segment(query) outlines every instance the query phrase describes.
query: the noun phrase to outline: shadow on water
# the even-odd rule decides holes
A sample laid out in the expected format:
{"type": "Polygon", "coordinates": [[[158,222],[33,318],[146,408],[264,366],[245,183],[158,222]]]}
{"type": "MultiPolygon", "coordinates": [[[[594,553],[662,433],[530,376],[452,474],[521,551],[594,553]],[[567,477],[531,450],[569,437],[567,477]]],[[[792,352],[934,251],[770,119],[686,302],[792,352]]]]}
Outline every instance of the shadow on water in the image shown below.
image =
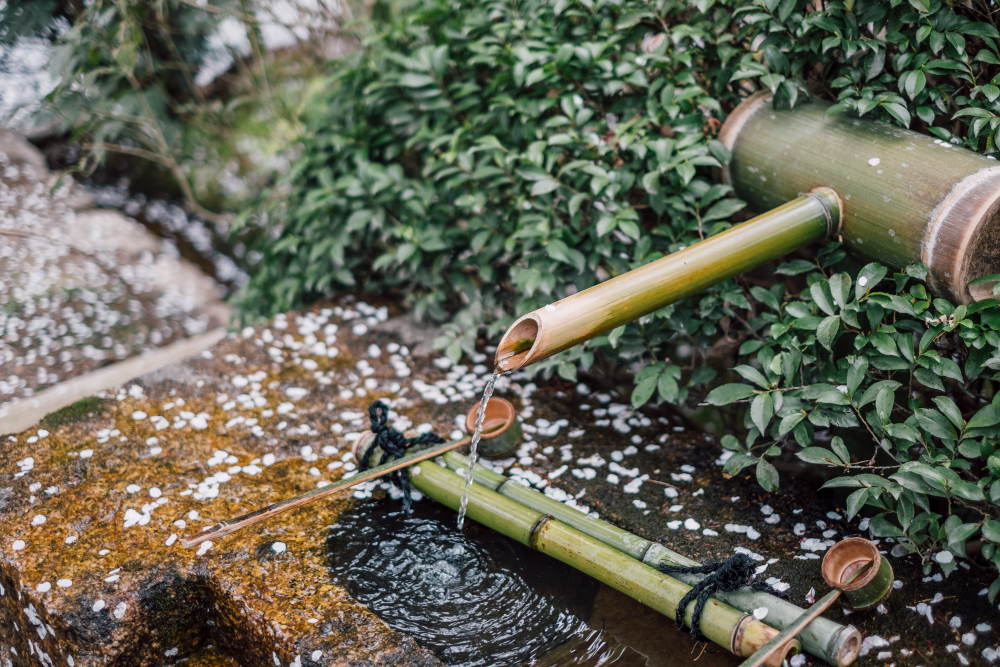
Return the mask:
{"type": "Polygon", "coordinates": [[[695,663],[700,667],[729,667],[740,662],[715,645],[703,646],[677,630],[669,619],[558,561],[531,550],[471,521],[462,533],[455,528],[455,513],[431,502],[418,502],[411,514],[404,514],[392,501],[371,501],[341,515],[327,542],[332,578],[396,630],[409,634],[451,667],[558,667],[576,665],[587,667],[670,667],[695,663]]]}

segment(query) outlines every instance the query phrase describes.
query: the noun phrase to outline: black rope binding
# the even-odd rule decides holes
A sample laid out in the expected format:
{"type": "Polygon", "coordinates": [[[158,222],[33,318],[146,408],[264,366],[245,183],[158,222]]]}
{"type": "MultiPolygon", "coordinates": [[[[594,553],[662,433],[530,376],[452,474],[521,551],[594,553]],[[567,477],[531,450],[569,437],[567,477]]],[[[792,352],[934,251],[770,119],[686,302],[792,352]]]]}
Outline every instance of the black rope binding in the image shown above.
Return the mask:
{"type": "Polygon", "coordinates": [[[756,567],[752,558],[744,554],[739,553],[723,561],[700,566],[680,566],[660,564],[657,569],[667,574],[704,574],[708,575],[694,586],[684,597],[678,606],[675,620],[678,628],[683,629],[685,612],[689,604],[697,598],[690,632],[699,640],[704,639],[700,629],[700,622],[702,613],[710,595],[717,591],[729,592],[748,587],[754,590],[765,592],[787,600],[785,595],[764,582],[755,581],[756,567]]]}
{"type": "MultiPolygon", "coordinates": [[[[404,456],[412,446],[445,443],[444,439],[434,433],[428,433],[412,438],[407,438],[401,433],[387,424],[389,408],[381,401],[375,401],[368,408],[371,426],[371,430],[376,436],[365,451],[359,464],[359,472],[373,467],[367,464],[376,447],[382,449],[382,455],[377,465],[381,465],[404,456]]],[[[390,479],[403,493],[404,511],[410,511],[412,503],[409,471],[405,468],[391,473],[390,479]]]]}

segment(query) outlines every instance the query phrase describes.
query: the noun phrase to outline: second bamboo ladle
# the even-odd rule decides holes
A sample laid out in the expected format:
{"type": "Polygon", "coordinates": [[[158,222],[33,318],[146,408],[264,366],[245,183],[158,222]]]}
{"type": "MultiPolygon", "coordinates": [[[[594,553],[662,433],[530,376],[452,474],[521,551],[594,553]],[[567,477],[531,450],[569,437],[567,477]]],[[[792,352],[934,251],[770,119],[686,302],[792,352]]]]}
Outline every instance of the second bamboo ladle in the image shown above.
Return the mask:
{"type": "Polygon", "coordinates": [[[822,573],[826,582],[833,589],[755,653],[742,663],[739,667],[757,667],[765,663],[774,653],[779,651],[811,622],[844,595],[852,608],[856,610],[867,609],[880,603],[889,593],[893,580],[893,572],[888,560],[882,557],[876,545],[864,538],[848,538],[831,547],[822,561],[822,573]]]}

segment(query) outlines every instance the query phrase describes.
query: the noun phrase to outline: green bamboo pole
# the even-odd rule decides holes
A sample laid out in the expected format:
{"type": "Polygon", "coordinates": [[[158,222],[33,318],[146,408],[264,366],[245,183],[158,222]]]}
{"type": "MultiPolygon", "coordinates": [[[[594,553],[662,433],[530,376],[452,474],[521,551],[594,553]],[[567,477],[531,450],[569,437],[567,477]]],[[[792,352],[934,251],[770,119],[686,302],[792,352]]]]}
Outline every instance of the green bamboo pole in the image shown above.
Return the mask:
{"type": "MultiPolygon", "coordinates": [[[[474,469],[473,478],[475,482],[525,506],[548,515],[569,526],[652,567],[662,564],[684,566],[701,564],[662,546],[583,513],[543,494],[477,464],[474,469]]],[[[799,635],[804,650],[838,667],[846,667],[857,657],[861,641],[860,633],[853,626],[844,626],[824,618],[820,617],[811,621],[799,635]]],[[[742,590],[733,592],[716,592],[715,597],[737,609],[748,612],[761,607],[768,608],[767,622],[782,631],[800,618],[805,611],[789,602],[765,593],[751,590],[742,590]]],[[[464,472],[468,466],[468,458],[455,451],[450,451],[442,457],[450,469],[464,472]]],[[[703,579],[703,575],[673,575],[690,586],[703,579]]]]}
{"type": "Polygon", "coordinates": [[[723,180],[756,210],[765,211],[817,186],[833,188],[844,201],[842,236],[847,246],[856,252],[896,268],[918,260],[930,266],[929,282],[936,294],[966,302],[989,295],[989,285],[967,291],[966,284],[979,276],[1000,272],[1000,165],[994,160],[927,135],[842,113],[827,117],[828,104],[817,99],[788,110],[774,110],[769,92],[763,91],[748,98],[731,113],[718,137],[732,151],[732,159],[723,169],[723,180]]]}
{"type": "MultiPolygon", "coordinates": [[[[660,572],[544,514],[494,492],[479,484],[468,486],[468,517],[509,537],[572,566],[671,618],[675,617],[678,604],[691,587],[660,572]]],[[[700,629],[707,638],[740,656],[749,657],[778,634],[776,630],[716,600],[710,600],[703,611],[700,629]]],[[[458,509],[465,486],[465,479],[449,469],[428,461],[411,467],[412,485],[426,495],[453,509],[458,509]]],[[[786,650],[774,655],[770,664],[776,667],[792,652],[798,652],[799,643],[795,640],[786,650]]],[[[686,611],[685,620],[690,625],[694,607],[693,602],[686,611]]]]}
{"type": "Polygon", "coordinates": [[[824,188],[797,198],[751,220],[667,256],[539,309],[520,318],[507,330],[498,347],[496,357],[501,370],[512,371],[543,359],[698,292],[710,286],[772,260],[833,233],[839,228],[841,203],[835,192],[824,188]]]}

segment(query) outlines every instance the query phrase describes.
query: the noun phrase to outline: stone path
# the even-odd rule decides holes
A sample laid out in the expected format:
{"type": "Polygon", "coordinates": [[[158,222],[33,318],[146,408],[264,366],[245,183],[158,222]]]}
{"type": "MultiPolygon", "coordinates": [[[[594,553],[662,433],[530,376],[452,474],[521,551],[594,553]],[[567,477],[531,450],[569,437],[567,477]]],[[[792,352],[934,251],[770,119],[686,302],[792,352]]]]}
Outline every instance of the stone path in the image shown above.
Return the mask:
{"type": "Polygon", "coordinates": [[[225,329],[218,328],[205,333],[176,341],[163,347],[150,350],[122,361],[61,382],[14,404],[0,407],[0,435],[14,433],[27,429],[49,414],[103,390],[123,384],[139,376],[152,372],[209,348],[225,336],[225,329]]]}
{"type": "MultiPolygon", "coordinates": [[[[420,357],[401,343],[386,309],[349,301],[277,318],[267,326],[228,336],[213,348],[47,418],[36,428],[5,438],[0,483],[0,665],[161,665],[205,654],[209,644],[235,657],[240,665],[440,665],[411,638],[394,631],[330,580],[325,543],[328,529],[347,506],[395,491],[378,482],[364,485],[348,497],[310,505],[212,544],[185,550],[177,537],[329,482],[354,469],[349,446],[367,426],[366,407],[378,397],[391,403],[395,427],[458,436],[456,422],[476,400],[490,372],[486,353],[458,366],[433,355],[420,357]]],[[[860,533],[858,521],[846,522],[834,496],[817,496],[806,484],[786,479],[779,494],[764,494],[748,475],[727,479],[721,473],[722,450],[714,441],[653,410],[635,413],[618,397],[561,381],[540,382],[516,375],[501,380],[497,392],[514,402],[525,426],[525,440],[516,456],[493,465],[552,496],[704,562],[745,550],[759,559],[763,573],[804,607],[808,594],[823,595],[818,559],[834,540],[860,533]]],[[[958,567],[947,579],[936,563],[926,575],[912,559],[899,557],[891,539],[880,544],[896,571],[896,588],[880,610],[865,614],[832,610],[829,617],[854,624],[867,635],[861,665],[988,664],[1000,641],[997,608],[980,593],[996,575],[987,569],[958,567]]],[[[685,638],[676,655],[698,656],[696,644],[685,638]]],[[[821,664],[803,656],[792,664],[821,664]]]]}
{"type": "MultiPolygon", "coordinates": [[[[93,199],[70,180],[48,173],[41,153],[18,135],[0,131],[0,434],[27,427],[22,418],[33,411],[18,403],[36,398],[36,393],[108,365],[224,325],[229,321],[229,307],[221,301],[221,289],[191,264],[179,258],[175,250],[133,220],[115,211],[92,209],[93,199]],[[7,422],[16,412],[21,418],[7,422]]],[[[73,393],[60,390],[34,402],[49,410],[61,407],[51,401],[73,393]]],[[[93,379],[85,383],[90,392],[100,388],[93,379]]],[[[175,357],[160,355],[159,359],[166,363],[175,357]]]]}

